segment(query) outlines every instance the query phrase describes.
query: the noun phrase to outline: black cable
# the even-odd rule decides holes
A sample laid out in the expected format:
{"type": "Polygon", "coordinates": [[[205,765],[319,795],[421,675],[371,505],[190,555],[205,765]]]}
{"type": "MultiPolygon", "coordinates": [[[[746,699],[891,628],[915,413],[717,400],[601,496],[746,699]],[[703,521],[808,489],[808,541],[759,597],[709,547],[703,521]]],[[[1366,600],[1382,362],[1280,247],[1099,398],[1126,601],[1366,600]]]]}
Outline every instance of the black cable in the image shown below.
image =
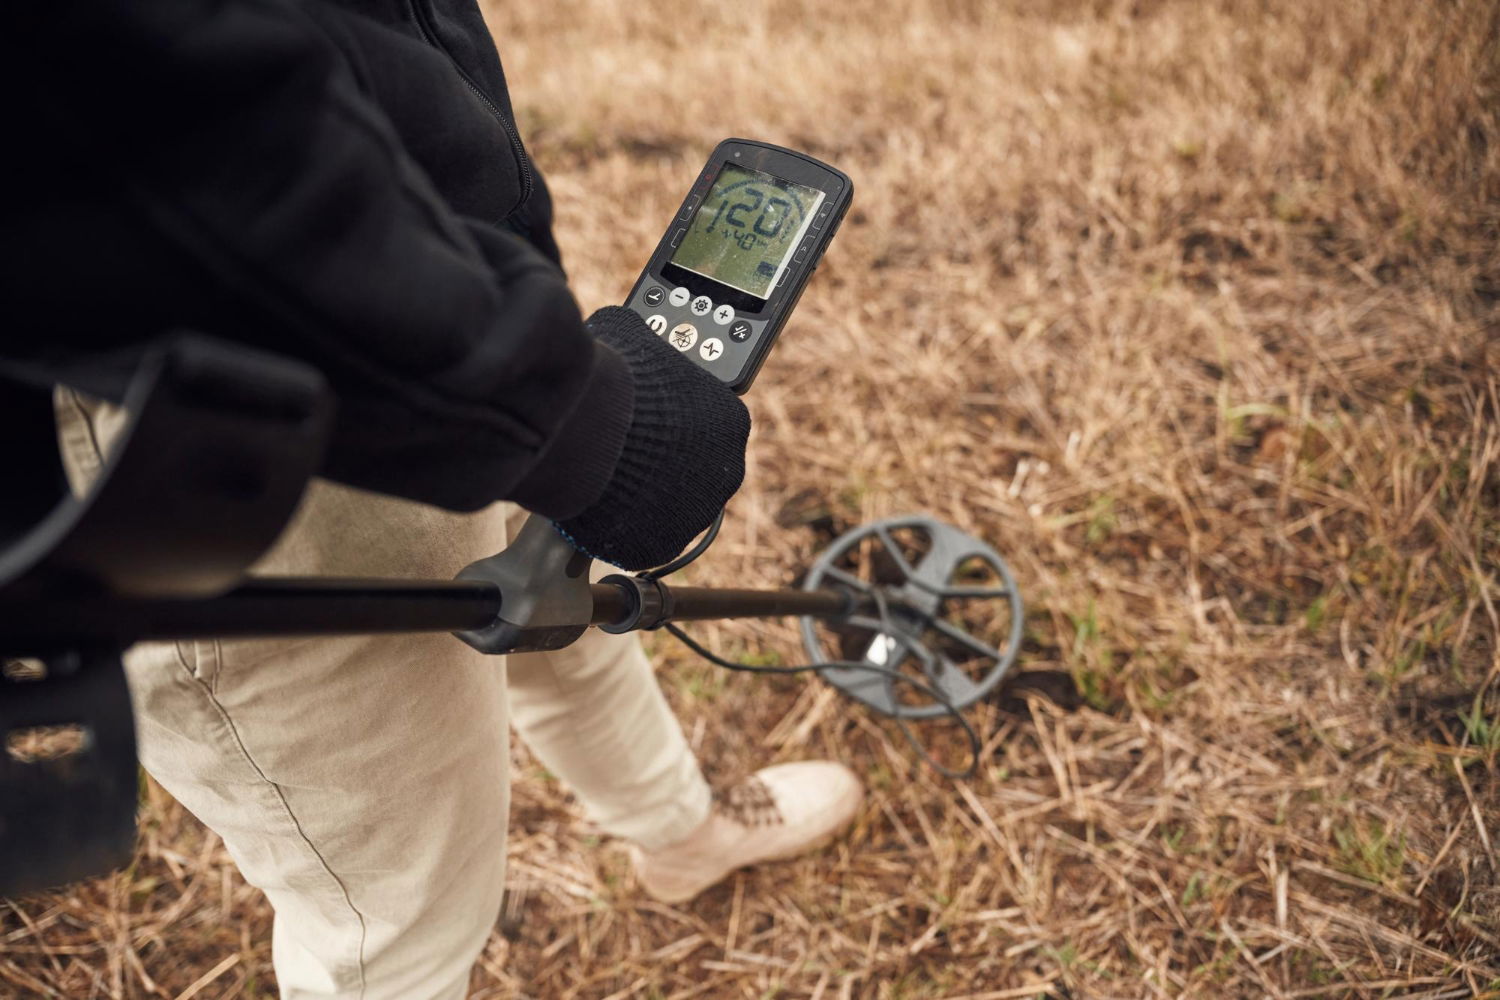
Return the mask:
{"type": "Polygon", "coordinates": [[[983,744],[975,728],[956,706],[934,687],[910,675],[896,670],[858,661],[835,661],[786,667],[761,666],[735,662],[721,657],[709,650],[676,625],[669,623],[663,627],[693,651],[717,666],[739,672],[767,674],[798,674],[834,668],[858,670],[907,683],[942,707],[963,729],[970,746],[970,764],[961,770],[950,768],[940,762],[921,744],[906,718],[899,715],[893,716],[904,735],[917,754],[942,776],[957,780],[973,777],[977,772],[983,744]]]}
{"type": "Polygon", "coordinates": [[[725,517],[725,509],[721,509],[714,521],[694,546],[664,566],[637,574],[640,578],[646,580],[656,580],[677,572],[693,562],[703,554],[718,536],[725,517]]]}

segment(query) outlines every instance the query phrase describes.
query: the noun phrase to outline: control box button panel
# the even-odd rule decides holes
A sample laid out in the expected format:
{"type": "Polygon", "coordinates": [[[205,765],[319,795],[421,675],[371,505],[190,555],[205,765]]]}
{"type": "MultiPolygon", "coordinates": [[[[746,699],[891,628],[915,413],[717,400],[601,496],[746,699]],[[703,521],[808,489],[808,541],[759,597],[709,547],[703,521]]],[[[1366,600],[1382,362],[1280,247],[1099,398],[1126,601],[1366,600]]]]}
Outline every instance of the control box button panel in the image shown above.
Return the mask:
{"type": "Polygon", "coordinates": [[[643,318],[650,329],[674,348],[726,380],[731,380],[750,362],[759,342],[759,336],[766,321],[741,315],[729,303],[715,303],[709,295],[695,294],[685,287],[672,285],[653,276],[643,281],[628,305],[643,318]]]}

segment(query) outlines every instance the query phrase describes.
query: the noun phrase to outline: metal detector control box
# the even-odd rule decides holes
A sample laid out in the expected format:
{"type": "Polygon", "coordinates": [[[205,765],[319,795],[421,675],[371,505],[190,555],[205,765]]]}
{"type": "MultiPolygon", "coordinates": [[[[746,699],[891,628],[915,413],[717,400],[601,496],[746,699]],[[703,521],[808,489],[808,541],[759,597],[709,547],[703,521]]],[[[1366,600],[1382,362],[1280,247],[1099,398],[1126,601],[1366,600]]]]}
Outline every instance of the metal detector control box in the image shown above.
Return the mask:
{"type": "Polygon", "coordinates": [[[746,139],[726,139],[715,148],[626,301],[660,337],[741,394],[749,388],[838,227],[853,197],[850,177],[823,162],[785,148],[746,139]]]}

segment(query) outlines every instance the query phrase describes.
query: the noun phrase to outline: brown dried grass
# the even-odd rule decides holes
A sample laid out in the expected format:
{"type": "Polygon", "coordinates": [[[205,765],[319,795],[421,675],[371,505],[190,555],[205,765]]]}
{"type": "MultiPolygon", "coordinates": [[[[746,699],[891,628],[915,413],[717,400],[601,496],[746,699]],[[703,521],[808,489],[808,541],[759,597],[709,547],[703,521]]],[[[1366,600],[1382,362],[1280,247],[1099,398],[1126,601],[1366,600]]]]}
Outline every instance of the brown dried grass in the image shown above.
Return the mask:
{"type": "MultiPolygon", "coordinates": [[[[980,778],[952,785],[918,767],[892,728],[812,683],[723,675],[661,642],[662,680],[710,771],[731,778],[772,760],[829,754],[862,769],[872,796],[852,833],[812,858],[742,874],[684,908],[652,904],[631,885],[621,855],[578,819],[571,800],[518,750],[508,914],[475,972],[473,996],[688,998],[1478,997],[1500,995],[1500,559],[1500,258],[1500,8],[1485,2],[1014,2],[923,0],[741,4],[556,2],[492,10],[526,134],[553,183],[574,287],[588,308],[619,299],[707,148],[728,133],[763,137],[822,154],[856,177],[857,204],[755,393],[751,475],[718,546],[691,574],[700,582],[786,583],[834,530],[882,515],[923,509],[992,540],[1013,561],[1029,604],[1023,671],[1005,695],[974,714],[988,741],[980,778]]],[[[147,788],[138,860],[126,873],[0,906],[0,988],[15,996],[269,996],[269,912],[213,838],[155,787],[147,788]]],[[[721,648],[799,654],[788,628],[730,625],[700,630],[721,648]]]]}

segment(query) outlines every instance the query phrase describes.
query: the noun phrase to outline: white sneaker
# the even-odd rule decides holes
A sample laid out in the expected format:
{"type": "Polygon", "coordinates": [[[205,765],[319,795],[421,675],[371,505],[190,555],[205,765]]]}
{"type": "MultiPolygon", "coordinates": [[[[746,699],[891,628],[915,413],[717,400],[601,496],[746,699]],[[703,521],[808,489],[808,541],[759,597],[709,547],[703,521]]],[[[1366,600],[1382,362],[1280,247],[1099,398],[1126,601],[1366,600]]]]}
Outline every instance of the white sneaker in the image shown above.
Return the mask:
{"type": "Polygon", "coordinates": [[[827,761],[803,761],[767,767],[723,792],[716,792],[709,817],[683,841],[650,853],[632,846],[632,860],[640,884],[647,893],[664,903],[686,902],[741,867],[796,856],[822,845],[851,822],[865,795],[858,777],[845,765],[827,761]]]}

